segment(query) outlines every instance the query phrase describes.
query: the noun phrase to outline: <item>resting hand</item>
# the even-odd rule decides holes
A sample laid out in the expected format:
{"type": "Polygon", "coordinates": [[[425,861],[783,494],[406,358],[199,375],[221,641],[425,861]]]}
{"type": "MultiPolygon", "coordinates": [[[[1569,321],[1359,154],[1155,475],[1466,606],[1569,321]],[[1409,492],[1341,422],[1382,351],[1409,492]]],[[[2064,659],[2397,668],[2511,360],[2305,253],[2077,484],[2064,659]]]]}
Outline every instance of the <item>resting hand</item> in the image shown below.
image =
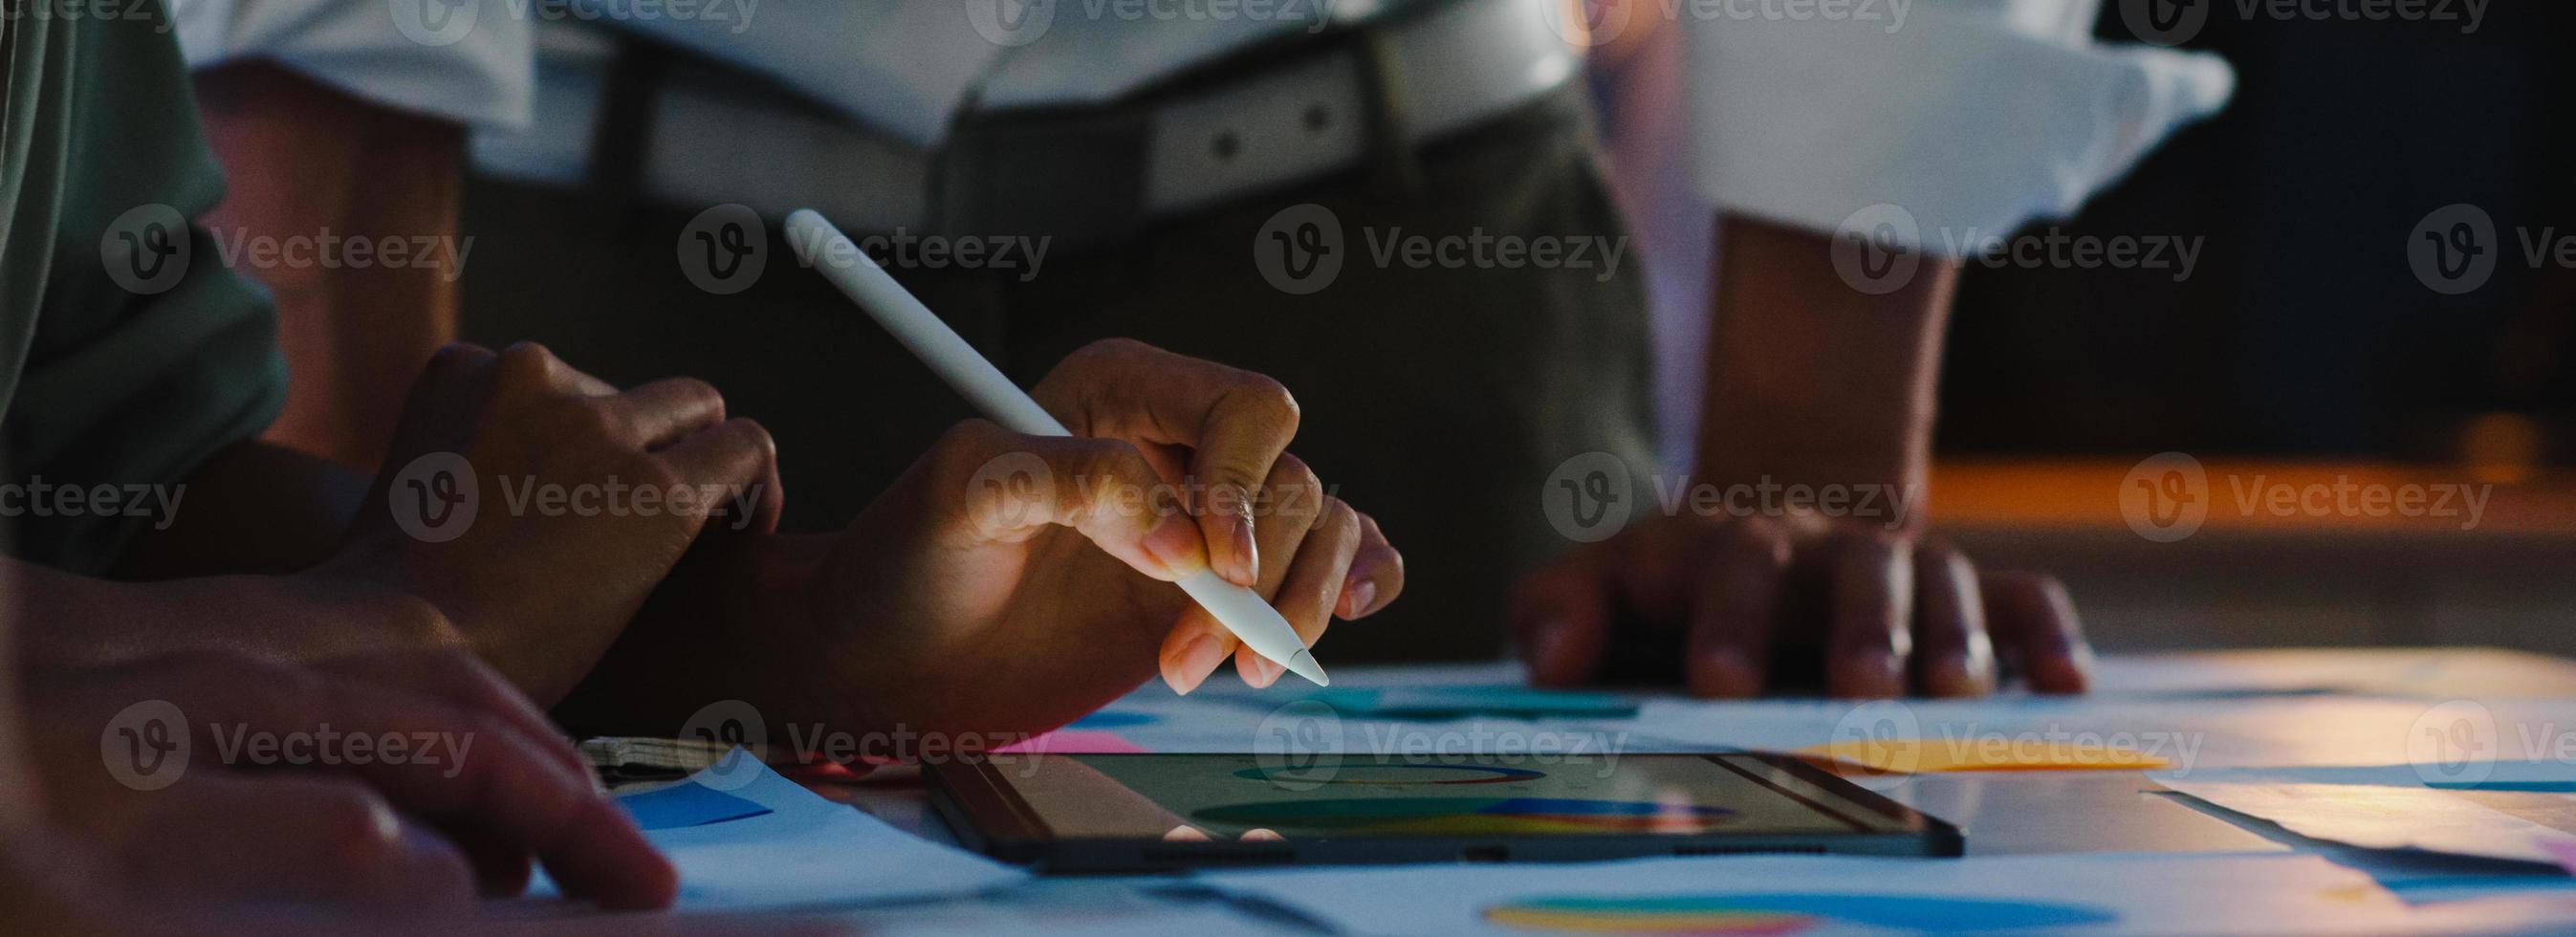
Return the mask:
{"type": "Polygon", "coordinates": [[[1775,664],[1824,675],[1824,690],[1842,697],[1981,696],[1993,691],[2000,669],[2021,672],[2040,693],[2080,693],[2086,688],[2091,656],[2065,590],[2043,574],[1981,572],[1955,547],[1903,525],[1785,511],[1737,518],[1655,517],[1606,540],[1579,548],[1524,579],[1513,602],[1515,635],[1535,683],[1551,686],[1579,685],[1597,680],[1618,639],[1642,642],[1644,655],[1680,661],[1689,690],[1699,696],[1747,698],[1777,687],[1775,664]]]}
{"type": "Polygon", "coordinates": [[[43,675],[27,687],[31,748],[50,823],[89,842],[136,891],[193,900],[310,902],[342,905],[463,906],[481,894],[514,894],[526,885],[532,859],[541,860],[566,894],[621,908],[659,907],[674,899],[677,877],[626,816],[597,790],[589,768],[534,708],[481,664],[458,651],[348,658],[300,668],[220,655],[168,656],[96,672],[43,675]],[[129,710],[150,700],[170,705],[129,710]]]}

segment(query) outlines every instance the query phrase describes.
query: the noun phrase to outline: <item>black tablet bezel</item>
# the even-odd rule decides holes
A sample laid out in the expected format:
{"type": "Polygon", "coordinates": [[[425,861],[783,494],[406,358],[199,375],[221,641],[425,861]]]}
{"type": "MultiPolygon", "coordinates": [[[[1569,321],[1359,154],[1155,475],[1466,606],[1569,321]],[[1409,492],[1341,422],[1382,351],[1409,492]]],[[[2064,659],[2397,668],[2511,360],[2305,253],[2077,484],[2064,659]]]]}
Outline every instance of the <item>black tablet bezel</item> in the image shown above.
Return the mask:
{"type": "MultiPolygon", "coordinates": [[[[1011,783],[1008,770],[981,760],[957,760],[925,767],[935,806],[962,844],[996,858],[1059,873],[1148,873],[1261,866],[1467,862],[1564,862],[1664,856],[1698,856],[1745,853],[1786,853],[1953,857],[1964,854],[1965,832],[1793,756],[1754,752],[1631,754],[1622,759],[1694,758],[1712,762],[1854,826],[1861,826],[1846,815],[1747,770],[1741,763],[1759,764],[1815,786],[1900,828],[1894,831],[1762,834],[1727,833],[1572,836],[1461,836],[1449,837],[1315,836],[1275,841],[1174,841],[1145,837],[1059,837],[1011,783]]],[[[1086,758],[1163,758],[1204,756],[1142,753],[1082,756],[1086,758]]]]}

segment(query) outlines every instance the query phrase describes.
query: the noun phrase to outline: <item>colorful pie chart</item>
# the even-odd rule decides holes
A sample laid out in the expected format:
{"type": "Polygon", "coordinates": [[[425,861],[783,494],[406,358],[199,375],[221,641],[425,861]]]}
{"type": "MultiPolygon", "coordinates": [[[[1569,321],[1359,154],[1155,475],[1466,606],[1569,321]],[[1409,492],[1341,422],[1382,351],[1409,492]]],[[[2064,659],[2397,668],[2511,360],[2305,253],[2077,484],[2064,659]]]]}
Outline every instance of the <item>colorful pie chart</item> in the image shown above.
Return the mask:
{"type": "Polygon", "coordinates": [[[1489,906],[1481,916],[1492,925],[1540,932],[1713,935],[1787,935],[1835,924],[1953,933],[2056,929],[2117,921],[2117,914],[2097,907],[2017,901],[1874,894],[1770,893],[1665,896],[1561,896],[1530,899],[1489,906]]]}

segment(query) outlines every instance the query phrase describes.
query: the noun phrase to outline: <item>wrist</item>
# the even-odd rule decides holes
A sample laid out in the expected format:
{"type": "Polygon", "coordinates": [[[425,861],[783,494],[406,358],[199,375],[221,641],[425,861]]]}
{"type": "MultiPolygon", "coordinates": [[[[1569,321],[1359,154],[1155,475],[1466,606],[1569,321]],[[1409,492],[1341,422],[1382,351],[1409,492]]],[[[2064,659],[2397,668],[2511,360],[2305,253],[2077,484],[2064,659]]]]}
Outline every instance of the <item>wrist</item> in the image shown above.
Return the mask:
{"type": "Polygon", "coordinates": [[[1911,281],[1892,291],[1863,292],[1844,281],[1833,265],[1829,237],[1730,216],[1722,222],[1721,266],[1710,338],[1694,480],[1724,485],[1766,483],[1920,486],[1927,478],[1941,342],[1956,268],[1928,261],[1911,281]]]}

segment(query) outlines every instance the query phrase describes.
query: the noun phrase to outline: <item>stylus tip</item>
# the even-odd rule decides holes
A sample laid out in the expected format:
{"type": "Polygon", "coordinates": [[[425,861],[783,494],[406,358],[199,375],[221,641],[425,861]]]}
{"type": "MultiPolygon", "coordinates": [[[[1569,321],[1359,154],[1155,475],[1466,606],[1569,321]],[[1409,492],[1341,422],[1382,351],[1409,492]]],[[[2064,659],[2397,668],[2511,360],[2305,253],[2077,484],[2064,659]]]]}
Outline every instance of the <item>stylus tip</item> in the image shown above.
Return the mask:
{"type": "Polygon", "coordinates": [[[1318,686],[1330,686],[1330,680],[1325,671],[1307,650],[1301,649],[1284,662],[1286,668],[1318,686]]]}

